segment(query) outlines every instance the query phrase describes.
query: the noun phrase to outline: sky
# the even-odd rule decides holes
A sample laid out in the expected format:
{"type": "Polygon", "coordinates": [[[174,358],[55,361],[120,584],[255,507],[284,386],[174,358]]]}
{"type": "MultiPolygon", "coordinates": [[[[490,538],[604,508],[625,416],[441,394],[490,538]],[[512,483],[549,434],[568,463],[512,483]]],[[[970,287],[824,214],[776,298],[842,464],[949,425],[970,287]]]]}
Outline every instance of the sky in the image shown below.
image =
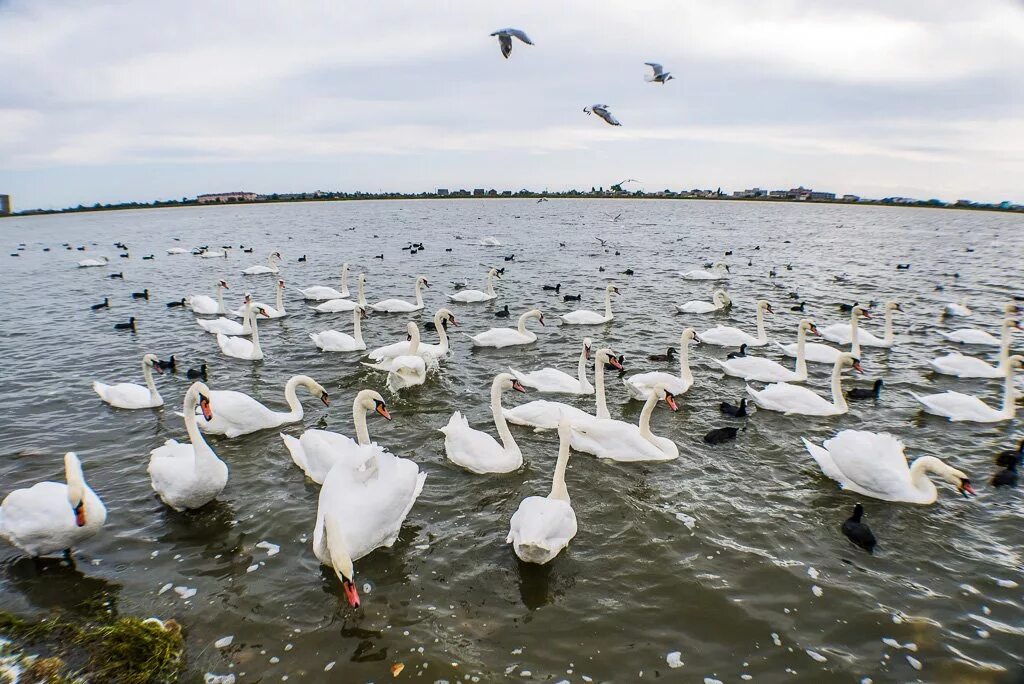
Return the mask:
{"type": "Polygon", "coordinates": [[[306,2],[177,0],[172,3],[123,0],[0,0],[0,193],[10,193],[16,209],[193,197],[198,193],[243,190],[262,193],[324,190],[425,192],[438,187],[553,190],[610,185],[625,178],[639,179],[632,189],[813,187],[842,194],[1024,202],[1024,2],[1020,0],[869,0],[840,4],[806,0],[678,0],[629,2],[596,0],[306,2]],[[509,26],[525,29],[536,45],[514,44],[511,59],[504,59],[491,32],[509,26]],[[664,85],[645,82],[646,61],[660,62],[677,78],[664,85]],[[623,125],[614,128],[582,110],[593,103],[607,104],[623,125]]]}

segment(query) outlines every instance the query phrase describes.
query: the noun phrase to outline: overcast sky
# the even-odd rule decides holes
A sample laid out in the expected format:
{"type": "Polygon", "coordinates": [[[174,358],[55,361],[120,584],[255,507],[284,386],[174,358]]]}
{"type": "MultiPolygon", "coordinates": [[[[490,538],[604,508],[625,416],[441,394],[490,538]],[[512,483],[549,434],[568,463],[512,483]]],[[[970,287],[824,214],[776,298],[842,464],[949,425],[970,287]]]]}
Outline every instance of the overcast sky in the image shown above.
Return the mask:
{"type": "Polygon", "coordinates": [[[436,187],[557,189],[610,184],[631,176],[645,189],[810,186],[839,193],[1024,201],[1024,3],[1012,0],[886,0],[836,4],[807,0],[739,0],[442,2],[293,2],[0,0],[0,191],[12,194],[16,209],[176,197],[221,191],[290,192],[316,189],[425,191],[436,187]],[[506,25],[525,29],[537,45],[515,43],[510,60],[503,59],[491,32],[506,25]],[[661,62],[678,78],[664,86],[644,82],[645,61],[661,62]],[[616,129],[582,111],[592,103],[607,103],[624,126],[616,129]]]}

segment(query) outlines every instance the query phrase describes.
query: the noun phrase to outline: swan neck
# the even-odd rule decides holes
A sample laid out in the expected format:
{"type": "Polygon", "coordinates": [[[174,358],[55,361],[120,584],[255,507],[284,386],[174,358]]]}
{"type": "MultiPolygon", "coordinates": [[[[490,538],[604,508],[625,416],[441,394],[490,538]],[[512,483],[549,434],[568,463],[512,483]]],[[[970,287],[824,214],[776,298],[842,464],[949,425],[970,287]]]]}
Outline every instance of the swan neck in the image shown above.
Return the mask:
{"type": "Polygon", "coordinates": [[[519,317],[518,324],[518,331],[520,335],[526,335],[527,331],[526,326],[527,320],[529,316],[529,313],[525,313],[519,317]]]}
{"type": "Polygon", "coordinates": [[[218,283],[217,290],[217,303],[218,307],[217,312],[219,314],[226,314],[226,311],[223,300],[223,289],[218,283]]]}
{"type": "Polygon", "coordinates": [[[805,355],[806,337],[807,330],[801,325],[798,330],[796,368],[797,377],[803,380],[807,380],[808,372],[805,355]]]}
{"type": "Polygon", "coordinates": [[[859,317],[855,310],[851,315],[851,354],[858,358],[861,356],[861,349],[859,341],[859,317]]]}
{"type": "Polygon", "coordinates": [[[304,414],[303,407],[297,396],[297,386],[300,384],[306,384],[307,377],[303,376],[294,376],[286,383],[285,390],[285,399],[289,407],[290,411],[287,417],[290,422],[301,420],[304,414]]]}
{"type": "Polygon", "coordinates": [[[161,398],[155,384],[152,371],[152,367],[143,360],[142,366],[146,385],[150,392],[151,399],[154,403],[161,402],[161,398]]]}
{"type": "Polygon", "coordinates": [[[284,289],[280,284],[277,285],[276,306],[279,313],[284,314],[285,312],[284,306],[283,289],[284,289]]]}
{"type": "Polygon", "coordinates": [[[933,473],[944,476],[949,467],[940,460],[931,456],[920,456],[910,465],[910,478],[912,487],[918,492],[927,503],[934,502],[937,498],[937,489],[932,481],[928,478],[928,473],[933,473]]]}
{"type": "Polygon", "coordinates": [[[578,363],[577,374],[581,390],[586,391],[590,390],[591,386],[587,376],[586,361],[586,348],[584,347],[581,351],[578,363]]]}
{"type": "Polygon", "coordinates": [[[364,279],[361,273],[357,283],[358,305],[365,308],[367,304],[364,293],[364,279]]]}
{"type": "Polygon", "coordinates": [[[894,332],[893,328],[894,310],[887,308],[885,313],[884,328],[884,344],[891,345],[894,341],[894,332]]]}
{"type": "Polygon", "coordinates": [[[612,293],[611,290],[606,290],[605,305],[605,317],[611,320],[612,316],[612,312],[611,297],[612,293]]]}
{"type": "Polygon", "coordinates": [[[486,282],[485,293],[492,298],[496,296],[493,286],[492,277],[488,271],[486,278],[486,282]]]}
{"type": "Polygon", "coordinates": [[[518,452],[519,449],[512,435],[508,426],[502,410],[501,401],[502,390],[500,385],[500,381],[496,379],[492,384],[491,391],[491,405],[492,415],[497,432],[500,437],[503,447],[506,452],[518,452]]]}
{"type": "Polygon", "coordinates": [[[842,357],[835,364],[833,369],[831,381],[832,403],[839,413],[845,413],[848,409],[848,405],[844,396],[843,397],[841,380],[842,376],[842,357]]]}
{"type": "Polygon", "coordinates": [[[440,316],[435,316],[434,326],[439,338],[439,356],[444,356],[448,354],[450,342],[442,320],[440,316]]]}
{"type": "Polygon", "coordinates": [[[689,342],[684,335],[680,341],[679,357],[680,369],[680,378],[685,382],[692,384],[693,382],[693,376],[689,366],[688,353],[689,342]]]}
{"type": "Polygon", "coordinates": [[[254,349],[255,355],[262,355],[259,339],[257,319],[258,312],[255,306],[251,306],[249,311],[251,332],[251,339],[254,349]]]}
{"type": "Polygon", "coordinates": [[[349,296],[348,278],[349,266],[347,262],[343,264],[341,274],[342,288],[341,292],[343,296],[349,296]]]}
{"type": "Polygon", "coordinates": [[[560,438],[559,446],[559,450],[552,482],[552,488],[548,498],[561,500],[570,503],[570,499],[566,485],[565,476],[570,453],[570,441],[567,435],[565,438],[560,438]]]}
{"type": "Polygon", "coordinates": [[[423,304],[421,288],[421,284],[419,279],[417,279],[415,287],[415,297],[416,305],[421,308],[423,307],[423,304]]]}
{"type": "Polygon", "coordinates": [[[756,325],[757,339],[759,342],[763,342],[767,340],[767,336],[764,327],[764,312],[762,307],[758,306],[756,314],[756,325]]]}
{"type": "Polygon", "coordinates": [[[361,316],[362,318],[360,307],[353,308],[353,316],[354,338],[358,345],[364,346],[361,330],[361,316]]]}
{"type": "Polygon", "coordinates": [[[361,406],[361,401],[358,394],[353,404],[353,418],[358,445],[370,445],[370,439],[368,431],[366,416],[367,410],[361,406]]]}
{"type": "Polygon", "coordinates": [[[196,416],[196,409],[198,405],[198,391],[193,386],[185,395],[183,408],[184,420],[189,440],[193,447],[194,466],[197,471],[203,463],[209,459],[205,457],[212,453],[198,427],[196,416]]]}
{"type": "Polygon", "coordinates": [[[1013,369],[1008,360],[1007,361],[1004,369],[1005,373],[1002,406],[1001,412],[1005,418],[1011,419],[1015,416],[1016,410],[1015,390],[1013,380],[1013,369]]]}
{"type": "Polygon", "coordinates": [[[598,357],[595,363],[595,382],[596,390],[595,394],[596,402],[596,417],[599,419],[610,419],[610,414],[608,410],[605,393],[604,370],[604,362],[598,357]]]}
{"type": "Polygon", "coordinates": [[[639,420],[639,428],[640,434],[646,441],[652,441],[653,435],[650,429],[650,421],[654,410],[659,400],[656,392],[652,389],[643,407],[639,420]]]}
{"type": "Polygon", "coordinates": [[[414,327],[412,331],[408,355],[417,355],[419,351],[420,341],[420,336],[419,332],[418,327],[414,327]]]}

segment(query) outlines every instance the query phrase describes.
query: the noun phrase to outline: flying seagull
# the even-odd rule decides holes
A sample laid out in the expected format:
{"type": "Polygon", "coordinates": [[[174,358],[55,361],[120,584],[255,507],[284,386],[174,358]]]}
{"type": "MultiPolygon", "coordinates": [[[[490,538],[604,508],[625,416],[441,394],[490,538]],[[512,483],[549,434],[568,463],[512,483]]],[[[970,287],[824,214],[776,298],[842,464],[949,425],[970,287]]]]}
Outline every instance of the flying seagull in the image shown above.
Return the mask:
{"type": "Polygon", "coordinates": [[[498,37],[501,51],[506,60],[510,55],[512,50],[512,37],[516,37],[523,42],[530,45],[535,45],[523,30],[511,28],[505,28],[494,32],[489,35],[498,37]]]}
{"type": "Polygon", "coordinates": [[[666,72],[660,64],[647,62],[646,65],[651,67],[654,73],[645,77],[645,80],[649,82],[655,82],[664,84],[669,80],[675,79],[670,72],[666,72]]]}
{"type": "Polygon", "coordinates": [[[595,104],[583,109],[588,115],[592,113],[597,115],[610,125],[615,126],[621,126],[621,124],[608,110],[608,105],[600,104],[595,104]]]}

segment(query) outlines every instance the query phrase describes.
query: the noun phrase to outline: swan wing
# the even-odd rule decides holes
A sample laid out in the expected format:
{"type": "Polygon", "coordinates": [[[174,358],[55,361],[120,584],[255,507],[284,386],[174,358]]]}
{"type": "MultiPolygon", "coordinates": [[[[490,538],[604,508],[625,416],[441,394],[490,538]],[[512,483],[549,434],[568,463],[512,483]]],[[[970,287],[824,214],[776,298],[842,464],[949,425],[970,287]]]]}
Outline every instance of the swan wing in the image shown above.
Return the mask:
{"type": "MultiPolygon", "coordinates": [[[[852,329],[849,323],[840,323],[838,324],[833,324],[819,330],[820,335],[825,339],[836,343],[842,345],[850,344],[852,340],[852,329]]],[[[863,342],[864,331],[859,331],[859,337],[863,342]]]]}
{"type": "Polygon", "coordinates": [[[1000,346],[1001,342],[1000,339],[993,336],[989,333],[981,330],[973,329],[961,329],[948,333],[939,331],[942,336],[951,341],[963,344],[970,344],[992,346],[1000,346]]]}
{"type": "Polygon", "coordinates": [[[162,405],[162,401],[155,403],[148,387],[132,383],[121,383],[110,386],[94,380],[93,388],[102,400],[114,407],[128,409],[147,408],[162,405]]]}
{"type": "Polygon", "coordinates": [[[667,449],[663,450],[643,437],[638,426],[621,421],[609,419],[591,419],[574,423],[572,427],[572,448],[598,457],[623,462],[672,460],[678,456],[678,450],[667,449]]]}
{"type": "Polygon", "coordinates": [[[53,482],[40,482],[30,487],[13,491],[0,503],[0,537],[33,556],[44,555],[69,548],[82,538],[90,536],[94,531],[78,528],[74,514],[68,502],[66,484],[53,482]]]}
{"type": "Polygon", "coordinates": [[[312,286],[298,291],[303,295],[303,299],[321,301],[345,298],[345,295],[333,288],[325,286],[312,286]]]}
{"type": "Polygon", "coordinates": [[[350,311],[356,307],[357,303],[348,299],[342,299],[338,298],[325,301],[313,308],[319,313],[334,313],[350,311]]]}
{"type": "Polygon", "coordinates": [[[218,309],[218,305],[216,300],[206,295],[191,295],[187,298],[187,302],[194,313],[208,315],[216,314],[218,309]]]}
{"type": "Polygon", "coordinates": [[[937,373],[964,378],[994,378],[1002,376],[1001,369],[975,357],[966,356],[958,352],[952,352],[947,355],[935,358],[929,362],[937,373]]]}
{"type": "Polygon", "coordinates": [[[387,359],[391,359],[408,354],[411,344],[409,341],[402,341],[377,348],[369,352],[368,356],[373,360],[378,361],[382,361],[387,359]]]}
{"type": "Polygon", "coordinates": [[[251,341],[240,337],[217,334],[217,342],[224,354],[232,357],[244,359],[251,359],[255,351],[255,347],[251,341]]]}
{"type": "Polygon", "coordinates": [[[563,403],[543,400],[536,400],[511,408],[503,408],[503,414],[508,422],[518,425],[533,427],[538,430],[556,429],[562,415],[565,414],[570,421],[574,422],[591,419],[594,417],[575,407],[563,403]]]}
{"type": "Polygon", "coordinates": [[[345,352],[359,350],[359,346],[355,338],[347,334],[332,329],[316,333],[311,333],[309,338],[313,340],[317,347],[324,351],[345,352]]]}
{"type": "Polygon", "coordinates": [[[577,310],[560,316],[563,323],[573,325],[585,325],[605,323],[611,319],[597,312],[589,310],[577,310]]]}
{"type": "Polygon", "coordinates": [[[623,383],[632,398],[640,400],[646,400],[653,389],[657,384],[664,384],[667,390],[675,395],[683,394],[689,390],[692,384],[681,377],[670,373],[659,371],[636,374],[623,379],[623,383]]]}
{"type": "Polygon", "coordinates": [[[492,328],[484,332],[470,338],[475,345],[500,348],[525,343],[533,340],[528,336],[521,335],[517,329],[509,328],[492,328]]]}
{"type": "Polygon", "coordinates": [[[778,363],[769,359],[751,356],[746,356],[727,360],[711,359],[721,366],[726,374],[735,377],[740,377],[748,381],[775,382],[795,381],[797,374],[778,363]]]}
{"type": "Polygon", "coordinates": [[[420,309],[414,304],[403,300],[395,299],[387,299],[369,306],[376,311],[389,313],[394,312],[410,312],[420,309]]]}
{"type": "Polygon", "coordinates": [[[704,301],[694,300],[693,301],[689,301],[681,305],[677,305],[677,309],[681,312],[686,313],[695,313],[699,314],[704,313],[708,313],[716,310],[717,308],[713,303],[704,301]]]}
{"type": "Polygon", "coordinates": [[[943,393],[921,396],[911,393],[919,402],[925,406],[926,411],[935,415],[946,417],[951,421],[993,422],[1001,419],[1001,414],[987,405],[981,400],[973,396],[953,391],[948,391],[943,393]]]}
{"type": "Polygon", "coordinates": [[[196,319],[196,323],[208,333],[216,334],[218,333],[233,336],[250,334],[241,323],[223,317],[211,320],[209,319],[196,319]]]}
{"type": "Polygon", "coordinates": [[[511,543],[518,557],[527,562],[543,564],[555,558],[561,550],[565,548],[577,532],[577,520],[571,505],[565,501],[536,496],[531,496],[522,501],[510,522],[510,530],[505,542],[511,543]]]}
{"type": "Polygon", "coordinates": [[[468,303],[474,303],[486,301],[495,298],[482,291],[478,290],[465,290],[452,294],[446,294],[450,301],[468,303]]]}
{"type": "Polygon", "coordinates": [[[914,489],[911,482],[909,469],[902,442],[891,434],[852,430],[843,430],[835,436],[825,441],[824,445],[831,457],[832,461],[843,477],[835,478],[849,488],[881,499],[893,501],[906,500],[914,497],[914,489]]]}
{"type": "Polygon", "coordinates": [[[762,344],[754,337],[734,327],[728,326],[717,326],[707,330],[699,335],[701,342],[719,346],[738,347],[742,344],[746,344],[749,346],[759,346],[762,344]]]}
{"type": "Polygon", "coordinates": [[[548,367],[526,373],[521,372],[510,367],[509,371],[524,385],[542,392],[553,393],[589,394],[594,392],[583,392],[578,378],[573,377],[564,372],[554,368],[548,367]]]}
{"type": "Polygon", "coordinates": [[[445,434],[445,449],[448,460],[472,472],[480,474],[489,473],[505,473],[517,469],[522,462],[521,454],[509,454],[500,443],[487,433],[471,428],[463,415],[457,410],[451,417],[447,425],[439,430],[445,434]]]}
{"type": "Polygon", "coordinates": [[[833,404],[807,388],[785,383],[775,383],[760,391],[756,391],[748,386],[747,391],[757,405],[763,408],[787,414],[818,415],[830,415],[835,413],[835,408],[833,404]]]}

